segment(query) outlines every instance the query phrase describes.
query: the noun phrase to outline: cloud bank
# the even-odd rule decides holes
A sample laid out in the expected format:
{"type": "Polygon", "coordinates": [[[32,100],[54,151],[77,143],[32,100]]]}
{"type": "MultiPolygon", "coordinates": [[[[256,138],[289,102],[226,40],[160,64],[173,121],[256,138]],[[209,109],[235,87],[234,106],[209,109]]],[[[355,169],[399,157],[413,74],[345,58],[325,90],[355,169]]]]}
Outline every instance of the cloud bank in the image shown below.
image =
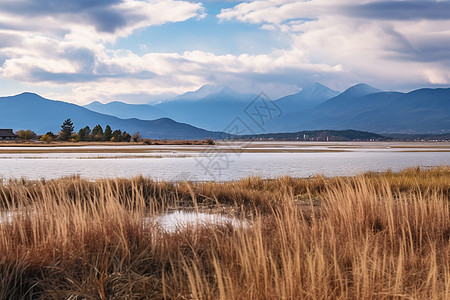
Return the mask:
{"type": "Polygon", "coordinates": [[[244,2],[223,10],[216,16],[222,25],[241,23],[254,24],[269,34],[286,33],[290,46],[284,49],[276,49],[264,54],[217,55],[200,49],[181,53],[150,53],[138,54],[128,49],[115,49],[111,46],[120,38],[130,37],[149,27],[190,20],[202,20],[205,16],[205,6],[201,3],[177,0],[41,0],[5,0],[0,7],[0,78],[35,85],[64,86],[67,90],[63,97],[83,103],[95,100],[134,100],[117,98],[123,95],[148,95],[150,100],[154,95],[180,93],[197,88],[206,83],[227,84],[244,92],[264,90],[275,97],[317,81],[340,90],[358,82],[367,82],[385,89],[412,88],[427,85],[448,85],[450,79],[450,1],[410,1],[290,0],[260,0],[244,2]]]}
{"type": "Polygon", "coordinates": [[[232,20],[257,24],[268,30],[289,32],[292,36],[292,46],[285,55],[290,57],[299,56],[296,62],[313,63],[321,63],[328,66],[340,65],[349,79],[367,81],[387,87],[420,85],[425,84],[449,84],[450,80],[449,66],[450,52],[450,1],[370,1],[326,0],[299,1],[285,0],[264,1],[260,0],[241,4],[229,9],[224,9],[218,17],[224,20],[232,20]]]}

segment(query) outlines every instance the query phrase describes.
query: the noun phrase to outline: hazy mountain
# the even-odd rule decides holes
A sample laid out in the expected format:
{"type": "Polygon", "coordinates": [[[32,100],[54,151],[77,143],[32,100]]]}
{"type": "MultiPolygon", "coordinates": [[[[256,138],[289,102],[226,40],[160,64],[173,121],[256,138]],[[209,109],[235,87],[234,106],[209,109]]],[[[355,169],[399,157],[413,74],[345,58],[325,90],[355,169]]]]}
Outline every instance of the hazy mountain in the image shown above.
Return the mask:
{"type": "MultiPolygon", "coordinates": [[[[98,112],[116,116],[122,118],[136,118],[148,120],[163,117],[168,117],[180,122],[183,122],[211,130],[222,130],[228,126],[235,118],[243,115],[245,107],[258,96],[255,94],[241,94],[226,86],[214,85],[206,85],[197,90],[180,95],[168,101],[163,102],[154,106],[148,105],[135,105],[118,102],[113,102],[106,104],[102,104],[98,101],[84,106],[89,109],[98,112]]],[[[283,112],[285,119],[291,118],[294,124],[298,119],[298,115],[291,112],[306,111],[331,98],[337,95],[338,93],[321,84],[317,83],[305,88],[297,94],[284,97],[275,101],[275,104],[279,106],[283,112]]]]}
{"type": "Polygon", "coordinates": [[[306,115],[299,114],[297,124],[285,123],[282,131],[292,131],[314,129],[352,129],[379,132],[415,132],[419,133],[450,132],[450,89],[420,89],[409,93],[389,92],[384,92],[366,85],[358,85],[347,90],[341,94],[315,107],[306,115]]]}
{"type": "Polygon", "coordinates": [[[366,84],[359,84],[349,88],[342,93],[332,98],[313,108],[311,115],[314,118],[339,118],[343,115],[347,116],[349,114],[360,114],[369,111],[377,110],[381,106],[386,106],[389,100],[402,95],[402,93],[392,92],[383,92],[383,91],[372,87],[366,84]]]}
{"type": "Polygon", "coordinates": [[[152,120],[160,118],[165,117],[165,114],[158,109],[150,105],[142,104],[129,104],[117,101],[104,104],[100,102],[96,101],[84,106],[86,108],[92,111],[96,112],[110,115],[118,117],[124,119],[133,118],[137,118],[143,120],[152,120]]]}
{"type": "Polygon", "coordinates": [[[274,101],[277,106],[282,110],[282,114],[281,118],[278,118],[269,123],[268,127],[269,131],[286,131],[284,130],[289,129],[298,124],[300,119],[309,114],[310,110],[333,97],[339,95],[339,92],[332,90],[325,86],[319,83],[316,83],[311,86],[306,87],[296,94],[286,96],[274,101]]]}
{"type": "Polygon", "coordinates": [[[147,121],[136,119],[121,119],[113,116],[97,113],[80,106],[73,104],[59,101],[49,100],[32,93],[24,93],[19,95],[8,97],[0,97],[0,128],[13,128],[14,130],[25,129],[31,129],[37,133],[42,134],[48,131],[58,132],[63,121],[68,118],[71,118],[77,130],[87,125],[93,128],[97,123],[105,127],[108,123],[113,129],[119,129],[124,130],[130,133],[139,132],[143,137],[152,138],[181,139],[203,139],[209,137],[217,137],[217,133],[211,132],[186,124],[179,123],[167,118],[163,118],[151,121],[147,121]]]}
{"type": "MultiPolygon", "coordinates": [[[[60,130],[60,126],[66,118],[71,118],[78,129],[87,125],[91,127],[97,124],[104,126],[108,124],[114,129],[121,129],[131,133],[139,131],[144,137],[155,138],[202,139],[208,137],[217,137],[217,133],[204,130],[193,126],[202,127],[218,131],[223,130],[238,116],[243,116],[244,110],[257,96],[240,94],[227,87],[207,85],[194,92],[190,92],[154,106],[146,105],[133,105],[117,102],[107,104],[91,103],[87,107],[107,114],[95,112],[73,104],[45,99],[35,94],[25,93],[16,96],[0,98],[0,128],[31,129],[39,133],[44,133],[50,130],[56,132],[60,130]],[[156,120],[122,119],[108,114],[118,115],[124,118],[137,117],[149,119],[163,116],[175,119],[161,118],[156,120]]],[[[326,98],[337,93],[322,85],[317,84],[296,94],[274,101],[285,113],[266,128],[266,132],[296,132],[304,130],[318,130],[322,129],[339,130],[351,129],[383,133],[395,132],[406,133],[450,133],[450,89],[421,89],[407,93],[393,92],[385,92],[365,84],[359,84],[328,100],[326,98]]]]}
{"type": "Polygon", "coordinates": [[[384,92],[382,90],[375,88],[369,85],[364,83],[361,83],[356,85],[349,88],[342,93],[337,96],[337,97],[347,99],[355,98],[365,96],[371,94],[382,92],[384,92]]]}
{"type": "Polygon", "coordinates": [[[306,111],[328,100],[329,99],[339,95],[339,92],[332,90],[325,86],[319,83],[316,83],[311,86],[307,87],[303,89],[299,92],[295,94],[286,96],[274,101],[285,113],[302,111],[306,111]]]}
{"type": "Polygon", "coordinates": [[[155,105],[155,108],[159,109],[166,116],[178,121],[187,123],[210,130],[223,130],[238,116],[242,113],[245,108],[256,96],[252,94],[241,94],[227,87],[219,86],[207,85],[194,92],[189,92],[179,96],[171,100],[155,105]]]}
{"type": "Polygon", "coordinates": [[[228,87],[219,85],[215,85],[207,84],[195,91],[190,91],[178,96],[174,97],[172,101],[182,100],[183,101],[190,100],[188,101],[193,101],[201,99],[211,95],[218,94],[219,94],[224,90],[228,91],[228,92],[232,91],[228,87]]]}

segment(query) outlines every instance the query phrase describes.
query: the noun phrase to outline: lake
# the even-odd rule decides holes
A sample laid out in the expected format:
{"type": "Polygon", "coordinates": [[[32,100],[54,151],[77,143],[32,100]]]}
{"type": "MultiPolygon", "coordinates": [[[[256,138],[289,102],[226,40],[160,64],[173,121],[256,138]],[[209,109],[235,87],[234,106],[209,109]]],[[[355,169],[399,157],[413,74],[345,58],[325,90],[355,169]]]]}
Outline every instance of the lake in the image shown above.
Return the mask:
{"type": "Polygon", "coordinates": [[[36,147],[0,147],[0,178],[5,179],[25,178],[30,179],[50,179],[76,175],[89,179],[119,177],[132,177],[140,175],[158,180],[183,181],[183,180],[204,181],[216,180],[221,181],[234,180],[250,176],[259,176],[265,178],[273,178],[282,176],[307,177],[322,174],[326,176],[353,175],[368,171],[385,171],[389,169],[396,171],[415,166],[426,167],[450,165],[450,142],[401,143],[385,142],[318,142],[314,143],[308,142],[223,142],[213,146],[149,146],[145,145],[129,146],[36,147]]]}

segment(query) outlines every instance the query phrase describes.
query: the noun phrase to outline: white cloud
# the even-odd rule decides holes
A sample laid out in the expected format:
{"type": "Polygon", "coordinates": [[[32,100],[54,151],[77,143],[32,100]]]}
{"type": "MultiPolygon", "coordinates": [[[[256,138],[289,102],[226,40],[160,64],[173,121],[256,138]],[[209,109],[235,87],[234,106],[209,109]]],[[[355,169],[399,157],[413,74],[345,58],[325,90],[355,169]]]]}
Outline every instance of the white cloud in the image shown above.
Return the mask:
{"type": "Polygon", "coordinates": [[[159,94],[170,95],[196,89],[206,83],[217,83],[229,85],[243,92],[266,91],[274,98],[296,90],[299,86],[318,81],[337,89],[343,89],[354,83],[364,81],[385,89],[420,85],[427,82],[431,84],[450,84],[450,30],[450,19],[381,19],[376,16],[363,17],[354,13],[355,9],[363,14],[365,7],[356,6],[351,0],[259,0],[239,4],[232,8],[223,10],[217,17],[224,22],[234,21],[258,24],[264,30],[276,33],[282,31],[290,36],[291,46],[286,49],[277,49],[265,54],[217,55],[200,49],[181,53],[150,53],[139,55],[127,49],[111,50],[107,45],[146,27],[204,17],[204,9],[201,4],[174,0],[96,0],[75,2],[67,0],[41,0],[42,9],[37,8],[34,0],[15,0],[0,6],[0,77],[38,86],[54,87],[55,93],[47,92],[54,98],[60,97],[81,103],[97,100],[118,100],[139,101],[134,99],[122,99],[128,95],[139,95],[140,102],[145,101],[145,94],[151,99],[159,94]],[[58,7],[53,11],[47,8],[58,7]],[[29,6],[28,10],[19,10],[29,6]]]}
{"type": "MultiPolygon", "coordinates": [[[[128,50],[108,50],[107,43],[114,43],[118,38],[128,36],[143,28],[167,23],[184,21],[193,18],[204,18],[204,7],[199,3],[174,0],[149,0],[145,1],[129,0],[94,0],[74,2],[67,0],[42,0],[38,5],[32,0],[18,0],[4,2],[0,8],[0,76],[4,79],[11,79],[28,84],[57,86],[63,84],[69,87],[74,91],[62,96],[82,97],[79,101],[105,94],[119,93],[119,88],[143,87],[139,90],[144,90],[145,80],[155,75],[178,71],[176,65],[167,63],[167,59],[174,56],[170,54],[154,54],[139,56],[128,50]],[[91,96],[79,92],[85,89],[79,86],[82,82],[84,86],[97,87],[97,92],[91,88],[91,96]],[[122,84],[127,80],[131,84],[122,84]]],[[[151,93],[159,92],[156,85],[151,93]]]]}
{"type": "Polygon", "coordinates": [[[65,40],[82,42],[105,41],[114,42],[117,38],[130,35],[133,31],[143,28],[167,23],[184,21],[195,17],[200,18],[204,17],[204,8],[201,3],[194,3],[178,0],[97,0],[81,1],[63,0],[42,0],[38,2],[33,0],[16,0],[8,2],[0,7],[0,28],[26,33],[35,33],[57,37],[65,40]]]}
{"type": "Polygon", "coordinates": [[[449,6],[449,2],[438,4],[434,1],[375,1],[319,0],[303,1],[281,0],[259,0],[241,4],[232,8],[223,10],[217,17],[224,21],[232,20],[260,25],[262,29],[289,32],[292,37],[292,47],[283,53],[291,63],[300,67],[306,64],[322,64],[329,67],[340,66],[349,73],[355,81],[367,81],[389,88],[412,85],[427,82],[431,84],[450,84],[449,60],[450,54],[450,15],[445,16],[441,11],[449,6]],[[400,13],[406,10],[409,14],[400,13]],[[392,15],[392,10],[398,11],[392,15]]]}

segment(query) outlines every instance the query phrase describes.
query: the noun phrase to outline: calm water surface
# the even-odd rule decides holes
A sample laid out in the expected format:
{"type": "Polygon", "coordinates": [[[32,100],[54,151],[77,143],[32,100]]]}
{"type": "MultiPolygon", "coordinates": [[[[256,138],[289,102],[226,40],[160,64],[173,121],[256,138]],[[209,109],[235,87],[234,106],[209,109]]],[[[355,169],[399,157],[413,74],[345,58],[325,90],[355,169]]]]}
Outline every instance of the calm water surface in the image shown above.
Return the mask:
{"type": "Polygon", "coordinates": [[[24,147],[0,147],[0,178],[7,179],[18,178],[39,179],[43,178],[48,179],[77,175],[89,179],[119,177],[132,177],[140,175],[158,180],[180,181],[185,180],[204,181],[213,180],[228,181],[250,176],[260,176],[264,178],[272,178],[282,176],[307,177],[322,173],[327,176],[352,175],[367,171],[384,171],[388,169],[395,171],[414,166],[427,167],[445,165],[450,165],[450,143],[336,143],[268,142],[247,144],[220,145],[210,148],[202,146],[129,146],[115,147],[109,146],[28,148],[24,147]],[[245,153],[237,153],[240,148],[245,153]]]}

